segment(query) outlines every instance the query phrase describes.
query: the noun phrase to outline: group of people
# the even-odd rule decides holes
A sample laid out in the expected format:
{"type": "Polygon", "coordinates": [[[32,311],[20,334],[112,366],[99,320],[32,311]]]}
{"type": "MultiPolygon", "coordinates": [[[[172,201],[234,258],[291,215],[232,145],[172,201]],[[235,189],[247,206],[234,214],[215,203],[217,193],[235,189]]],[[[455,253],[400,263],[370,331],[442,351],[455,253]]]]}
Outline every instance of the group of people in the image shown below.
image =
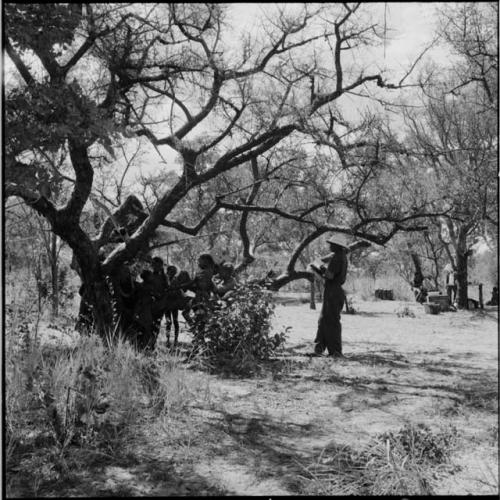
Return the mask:
{"type": "Polygon", "coordinates": [[[165,266],[161,257],[153,257],[152,268],[142,270],[139,275],[140,281],[135,281],[127,265],[123,265],[110,279],[114,302],[115,320],[126,335],[135,339],[138,348],[153,350],[160,332],[161,322],[165,316],[167,344],[170,347],[170,337],[173,325],[174,335],[173,346],[177,347],[179,332],[179,310],[189,326],[193,328],[204,322],[210,299],[223,297],[236,286],[233,266],[227,263],[217,264],[209,253],[199,255],[197,271],[192,279],[186,271],[180,270],[174,265],[165,266]]]}

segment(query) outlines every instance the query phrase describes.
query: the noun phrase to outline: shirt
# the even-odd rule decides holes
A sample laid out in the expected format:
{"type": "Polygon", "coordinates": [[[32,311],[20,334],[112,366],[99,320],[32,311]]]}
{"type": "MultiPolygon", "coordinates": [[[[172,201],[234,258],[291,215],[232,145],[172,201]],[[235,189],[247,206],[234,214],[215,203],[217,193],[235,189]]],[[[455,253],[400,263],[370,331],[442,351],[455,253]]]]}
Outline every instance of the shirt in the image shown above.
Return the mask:
{"type": "Polygon", "coordinates": [[[329,262],[325,276],[326,284],[335,285],[341,285],[345,283],[347,271],[347,256],[345,252],[341,251],[339,252],[335,252],[329,262]],[[331,278],[327,277],[327,275],[331,275],[331,278]]]}

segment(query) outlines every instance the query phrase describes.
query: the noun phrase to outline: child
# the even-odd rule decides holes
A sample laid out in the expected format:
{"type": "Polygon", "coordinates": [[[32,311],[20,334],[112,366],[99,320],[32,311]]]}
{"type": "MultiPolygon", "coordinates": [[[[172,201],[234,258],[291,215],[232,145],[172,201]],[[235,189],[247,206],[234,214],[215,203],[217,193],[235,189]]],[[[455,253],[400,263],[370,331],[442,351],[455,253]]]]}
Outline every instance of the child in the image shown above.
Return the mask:
{"type": "Polygon", "coordinates": [[[224,263],[219,266],[218,278],[220,278],[220,282],[216,286],[216,292],[221,298],[236,287],[236,281],[234,277],[234,266],[228,263],[224,263]]]}
{"type": "Polygon", "coordinates": [[[140,273],[142,283],[136,283],[135,304],[133,314],[133,320],[139,332],[137,340],[138,347],[142,349],[150,348],[154,348],[155,341],[155,337],[153,333],[153,313],[152,309],[153,303],[153,296],[154,284],[152,278],[152,272],[149,270],[145,270],[140,273]]]}
{"type": "Polygon", "coordinates": [[[210,254],[201,254],[198,259],[198,270],[189,288],[195,292],[192,309],[195,315],[194,332],[194,340],[195,344],[204,344],[203,334],[207,317],[211,295],[216,293],[214,282],[212,280],[216,270],[216,264],[210,254]]]}
{"type": "Polygon", "coordinates": [[[212,279],[215,273],[216,267],[217,267],[215,262],[210,254],[201,254],[198,259],[198,270],[193,281],[191,288],[195,293],[195,297],[194,302],[206,302],[210,297],[212,293],[215,293],[215,287],[212,279]]]}
{"type": "Polygon", "coordinates": [[[168,285],[166,300],[165,316],[166,318],[166,327],[167,347],[170,347],[170,333],[172,322],[174,326],[174,347],[177,346],[179,332],[178,311],[183,306],[184,293],[177,279],[177,266],[169,265],[166,270],[166,274],[168,285]]]}

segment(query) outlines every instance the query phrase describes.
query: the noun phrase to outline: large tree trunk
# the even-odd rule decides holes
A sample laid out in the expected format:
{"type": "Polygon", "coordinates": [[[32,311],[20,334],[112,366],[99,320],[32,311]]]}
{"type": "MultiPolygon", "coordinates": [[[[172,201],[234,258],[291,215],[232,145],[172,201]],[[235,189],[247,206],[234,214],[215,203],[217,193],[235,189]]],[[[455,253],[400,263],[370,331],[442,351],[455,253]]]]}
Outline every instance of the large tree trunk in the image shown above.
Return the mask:
{"type": "Polygon", "coordinates": [[[316,281],[314,276],[313,276],[310,282],[310,309],[314,310],[316,309],[315,290],[316,287],[315,282],[316,281]]]}
{"type": "Polygon", "coordinates": [[[58,316],[59,300],[59,285],[58,268],[57,241],[57,236],[55,233],[51,233],[50,255],[51,277],[52,299],[52,314],[54,318],[58,316]]]}
{"type": "Polygon", "coordinates": [[[457,236],[456,259],[456,271],[457,275],[456,279],[457,289],[457,304],[459,309],[468,309],[468,262],[469,252],[467,248],[467,232],[462,228],[460,228],[457,236]]]}
{"type": "Polygon", "coordinates": [[[81,298],[80,309],[77,322],[77,329],[82,333],[92,331],[103,337],[113,331],[113,317],[112,296],[102,269],[97,248],[79,226],[69,230],[63,231],[63,237],[73,251],[73,260],[71,265],[77,272],[81,280],[80,294],[81,298]]]}
{"type": "Polygon", "coordinates": [[[415,271],[414,277],[413,284],[415,287],[419,287],[422,285],[424,278],[421,265],[420,258],[415,252],[411,252],[410,254],[413,262],[414,263],[415,271]]]}
{"type": "Polygon", "coordinates": [[[86,273],[82,276],[81,297],[81,301],[78,322],[77,321],[78,328],[81,333],[93,331],[102,337],[114,334],[113,316],[112,297],[105,279],[100,273],[86,273]]]}

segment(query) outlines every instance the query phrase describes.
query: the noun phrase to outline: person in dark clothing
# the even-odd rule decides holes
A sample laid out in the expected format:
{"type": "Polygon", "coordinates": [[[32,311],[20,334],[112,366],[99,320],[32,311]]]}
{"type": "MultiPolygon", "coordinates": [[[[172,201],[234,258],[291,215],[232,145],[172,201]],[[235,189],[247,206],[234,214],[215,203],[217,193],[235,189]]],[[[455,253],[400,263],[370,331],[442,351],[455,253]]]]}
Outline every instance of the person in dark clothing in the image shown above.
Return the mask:
{"type": "Polygon", "coordinates": [[[499,304],[499,298],[498,287],[493,287],[492,292],[492,296],[490,300],[490,301],[487,302],[486,305],[498,306],[499,304]]]}
{"type": "Polygon", "coordinates": [[[136,343],[138,348],[143,349],[153,349],[155,344],[156,338],[153,332],[153,287],[152,272],[149,270],[143,270],[140,274],[142,281],[135,284],[136,289],[133,316],[134,327],[137,331],[136,343]]]}
{"type": "Polygon", "coordinates": [[[167,266],[166,274],[168,285],[166,296],[166,306],[165,310],[166,326],[167,348],[170,346],[170,334],[172,323],[174,326],[174,347],[177,346],[179,332],[178,311],[182,308],[183,304],[184,295],[181,287],[177,280],[177,267],[172,265],[167,266]]]}
{"type": "Polygon", "coordinates": [[[417,270],[415,273],[413,283],[413,289],[416,301],[420,303],[425,303],[427,296],[427,290],[424,285],[424,277],[421,271],[417,270]]]}
{"type": "Polygon", "coordinates": [[[133,315],[135,300],[135,286],[133,278],[129,268],[127,264],[122,264],[110,277],[110,281],[113,298],[113,311],[115,324],[118,324],[121,332],[127,335],[133,323],[133,315]]]}
{"type": "Polygon", "coordinates": [[[210,254],[201,254],[198,259],[198,269],[195,275],[191,288],[195,293],[195,303],[208,301],[212,293],[215,293],[215,286],[213,281],[213,277],[216,271],[217,265],[210,254]]]}
{"type": "Polygon", "coordinates": [[[179,300],[179,305],[178,309],[182,311],[182,314],[187,324],[191,326],[193,321],[190,314],[192,304],[191,300],[186,294],[192,281],[187,271],[181,270],[176,277],[177,286],[179,286],[182,293],[182,299],[179,300]]]}
{"type": "Polygon", "coordinates": [[[153,349],[160,330],[162,319],[166,309],[166,295],[168,284],[168,280],[163,268],[163,260],[159,257],[154,257],[152,260],[153,271],[151,277],[152,314],[153,316],[153,326],[152,333],[154,337],[153,347],[153,349]]]}
{"type": "Polygon", "coordinates": [[[219,271],[217,275],[219,279],[215,286],[215,290],[219,297],[223,298],[224,296],[236,287],[236,281],[234,277],[234,266],[228,263],[224,263],[219,266],[219,271]]]}
{"type": "Polygon", "coordinates": [[[333,254],[328,256],[323,260],[328,262],[326,267],[322,266],[319,268],[311,264],[312,269],[323,277],[325,281],[325,286],[323,298],[323,303],[318,324],[318,328],[315,340],[315,344],[314,355],[321,355],[327,349],[330,356],[342,357],[342,344],[340,315],[345,303],[345,294],[342,288],[346,278],[347,268],[348,264],[347,259],[347,253],[348,245],[344,235],[338,234],[326,241],[330,244],[330,249],[333,254]]]}
{"type": "Polygon", "coordinates": [[[215,292],[215,287],[213,279],[217,267],[215,262],[210,254],[201,254],[198,259],[198,270],[189,287],[195,294],[195,296],[192,301],[192,309],[194,314],[193,329],[194,338],[193,342],[196,347],[204,343],[203,337],[205,325],[210,306],[210,299],[215,292]]]}

